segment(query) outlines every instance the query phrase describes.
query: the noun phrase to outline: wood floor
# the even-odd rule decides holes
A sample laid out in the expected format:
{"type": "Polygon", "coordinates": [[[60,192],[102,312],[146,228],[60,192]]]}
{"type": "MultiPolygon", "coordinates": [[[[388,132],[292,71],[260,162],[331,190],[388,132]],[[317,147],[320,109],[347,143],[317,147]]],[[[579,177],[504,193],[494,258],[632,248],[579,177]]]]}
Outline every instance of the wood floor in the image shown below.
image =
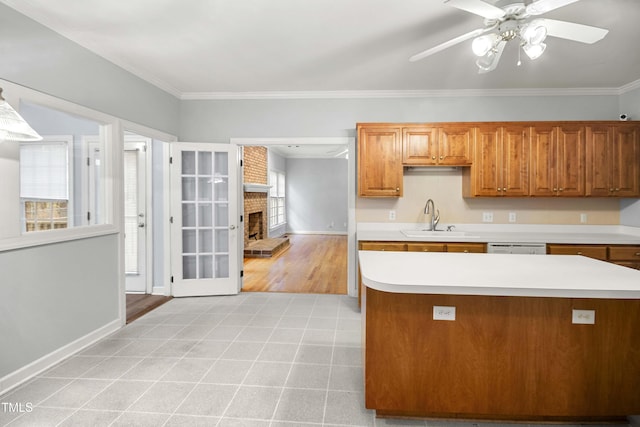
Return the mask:
{"type": "Polygon", "coordinates": [[[244,258],[244,280],[243,291],[276,292],[321,293],[328,294],[347,294],[347,236],[339,235],[302,235],[290,234],[290,247],[272,258],[244,258]]]}
{"type": "Polygon", "coordinates": [[[126,322],[127,324],[138,318],[161,305],[173,298],[159,295],[141,294],[134,294],[126,293],[126,322]]]}

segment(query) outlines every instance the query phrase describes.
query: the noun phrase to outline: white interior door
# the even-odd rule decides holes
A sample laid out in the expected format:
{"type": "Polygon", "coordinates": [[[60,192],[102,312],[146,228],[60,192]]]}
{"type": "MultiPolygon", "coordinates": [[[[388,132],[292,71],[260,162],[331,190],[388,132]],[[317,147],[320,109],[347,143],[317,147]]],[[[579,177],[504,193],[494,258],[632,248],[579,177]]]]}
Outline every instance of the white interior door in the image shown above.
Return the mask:
{"type": "Polygon", "coordinates": [[[139,293],[147,292],[146,244],[147,240],[146,178],[146,159],[147,143],[144,137],[134,142],[130,137],[125,141],[124,160],[124,224],[125,236],[124,241],[125,251],[125,266],[126,282],[125,286],[126,292],[139,293]]]}
{"type": "Polygon", "coordinates": [[[238,231],[237,180],[237,147],[232,144],[177,143],[171,144],[171,254],[172,296],[230,295],[239,293],[240,287],[238,261],[238,231]]]}

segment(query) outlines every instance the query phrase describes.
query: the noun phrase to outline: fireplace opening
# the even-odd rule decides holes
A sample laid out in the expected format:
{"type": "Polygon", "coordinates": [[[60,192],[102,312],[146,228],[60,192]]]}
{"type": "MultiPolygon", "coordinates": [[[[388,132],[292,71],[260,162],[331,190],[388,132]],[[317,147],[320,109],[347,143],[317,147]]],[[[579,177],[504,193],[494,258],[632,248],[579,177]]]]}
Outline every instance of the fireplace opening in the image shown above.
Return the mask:
{"type": "Polygon", "coordinates": [[[260,240],[264,238],[263,233],[263,212],[255,212],[253,213],[249,213],[248,218],[248,240],[260,240]]]}

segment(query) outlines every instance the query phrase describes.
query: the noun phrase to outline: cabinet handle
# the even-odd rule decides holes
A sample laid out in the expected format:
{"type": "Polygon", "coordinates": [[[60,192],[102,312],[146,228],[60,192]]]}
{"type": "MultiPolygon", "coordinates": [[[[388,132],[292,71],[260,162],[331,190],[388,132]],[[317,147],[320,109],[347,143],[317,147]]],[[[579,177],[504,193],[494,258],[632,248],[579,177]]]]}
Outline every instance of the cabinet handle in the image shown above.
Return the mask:
{"type": "Polygon", "coordinates": [[[499,192],[503,190],[501,188],[497,188],[498,193],[499,192]]]}
{"type": "Polygon", "coordinates": [[[583,255],[583,254],[580,250],[579,252],[578,250],[577,255],[583,255]]]}
{"type": "Polygon", "coordinates": [[[436,160],[436,156],[432,156],[432,160],[436,160]]]}
{"type": "Polygon", "coordinates": [[[462,252],[467,253],[469,253],[469,251],[470,250],[466,249],[462,252]]]}
{"type": "Polygon", "coordinates": [[[615,191],[619,191],[619,188],[615,188],[615,191]]]}
{"type": "Polygon", "coordinates": [[[640,256],[640,252],[637,252],[633,255],[637,256],[640,256]]]}
{"type": "Polygon", "coordinates": [[[554,187],[553,190],[553,192],[556,192],[557,190],[558,189],[554,187]]]}
{"type": "Polygon", "coordinates": [[[429,252],[429,249],[423,249],[424,252],[429,252]]]}
{"type": "Polygon", "coordinates": [[[609,191],[611,192],[614,192],[614,189],[612,188],[611,187],[609,191]]]}
{"type": "Polygon", "coordinates": [[[399,186],[398,188],[397,186],[396,191],[399,192],[400,190],[399,186]]]}
{"type": "Polygon", "coordinates": [[[443,156],[440,156],[439,159],[442,160],[443,160],[443,156]]]}
{"type": "Polygon", "coordinates": [[[559,188],[559,191],[562,192],[563,190],[563,188],[559,188]]]}
{"type": "Polygon", "coordinates": [[[505,192],[506,192],[507,189],[506,188],[502,188],[502,191],[505,192]]]}

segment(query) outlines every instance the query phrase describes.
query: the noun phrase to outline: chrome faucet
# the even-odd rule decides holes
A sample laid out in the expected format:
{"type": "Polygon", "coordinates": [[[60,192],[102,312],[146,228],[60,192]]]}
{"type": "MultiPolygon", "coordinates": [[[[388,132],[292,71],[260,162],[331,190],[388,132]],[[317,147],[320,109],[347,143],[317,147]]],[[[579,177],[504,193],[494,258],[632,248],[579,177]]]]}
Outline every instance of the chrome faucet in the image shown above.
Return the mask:
{"type": "Polygon", "coordinates": [[[425,205],[424,212],[426,215],[430,215],[430,230],[436,231],[436,227],[440,219],[439,209],[436,212],[434,201],[429,198],[425,205]]]}

